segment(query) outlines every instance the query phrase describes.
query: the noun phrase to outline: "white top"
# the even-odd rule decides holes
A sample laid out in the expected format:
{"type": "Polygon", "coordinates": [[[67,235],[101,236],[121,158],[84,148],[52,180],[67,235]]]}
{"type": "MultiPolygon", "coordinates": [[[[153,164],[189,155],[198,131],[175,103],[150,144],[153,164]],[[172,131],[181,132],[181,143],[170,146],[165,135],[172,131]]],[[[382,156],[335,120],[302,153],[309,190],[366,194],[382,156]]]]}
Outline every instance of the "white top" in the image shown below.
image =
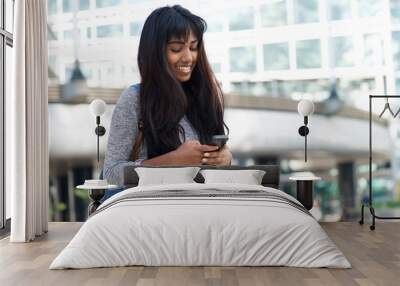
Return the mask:
{"type": "Polygon", "coordinates": [[[292,176],[294,177],[289,177],[289,180],[302,181],[310,181],[308,180],[312,181],[321,180],[321,178],[320,177],[312,176],[292,176]]]}

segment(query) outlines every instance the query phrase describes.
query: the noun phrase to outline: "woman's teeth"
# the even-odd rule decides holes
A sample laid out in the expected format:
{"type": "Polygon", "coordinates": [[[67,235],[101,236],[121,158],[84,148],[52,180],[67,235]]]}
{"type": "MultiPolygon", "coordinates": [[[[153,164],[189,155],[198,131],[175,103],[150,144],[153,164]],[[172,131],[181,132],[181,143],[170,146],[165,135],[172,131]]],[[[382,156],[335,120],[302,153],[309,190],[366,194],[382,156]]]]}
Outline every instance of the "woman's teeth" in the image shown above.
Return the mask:
{"type": "Polygon", "coordinates": [[[191,68],[190,66],[178,66],[177,69],[185,73],[186,73],[190,72],[191,68]]]}

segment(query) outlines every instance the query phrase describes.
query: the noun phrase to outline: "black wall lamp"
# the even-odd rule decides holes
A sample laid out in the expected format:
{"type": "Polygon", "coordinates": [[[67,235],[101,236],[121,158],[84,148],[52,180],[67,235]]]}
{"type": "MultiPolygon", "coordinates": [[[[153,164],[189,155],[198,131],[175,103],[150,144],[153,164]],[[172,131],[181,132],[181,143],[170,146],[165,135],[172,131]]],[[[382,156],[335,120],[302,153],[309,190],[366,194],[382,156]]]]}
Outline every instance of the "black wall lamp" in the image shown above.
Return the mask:
{"type": "Polygon", "coordinates": [[[106,109],[106,104],[103,100],[99,99],[94,99],[91,103],[89,107],[91,112],[96,118],[96,122],[97,126],[95,129],[95,133],[97,136],[97,163],[99,164],[100,159],[99,150],[99,137],[105,135],[106,131],[105,127],[101,126],[100,123],[100,117],[105,113],[106,109]]]}
{"type": "Polygon", "coordinates": [[[304,117],[304,125],[300,127],[298,131],[300,135],[305,137],[305,162],[307,162],[307,136],[309,133],[309,128],[307,127],[308,123],[308,116],[310,116],[314,111],[314,105],[312,101],[308,100],[301,100],[298,104],[298,113],[302,116],[304,117]]]}
{"type": "MultiPolygon", "coordinates": [[[[91,201],[88,207],[88,212],[89,216],[96,211],[96,210],[101,203],[100,201],[103,197],[107,189],[114,189],[118,186],[108,184],[107,179],[90,179],[85,181],[83,185],[79,185],[75,188],[88,190],[91,201]]],[[[99,170],[100,170],[99,161],[100,163],[99,146],[99,137],[105,135],[106,131],[104,127],[100,125],[100,117],[105,113],[106,109],[106,104],[103,100],[99,99],[94,99],[89,106],[89,109],[92,115],[96,117],[96,124],[95,133],[97,136],[97,161],[99,170]]]]}

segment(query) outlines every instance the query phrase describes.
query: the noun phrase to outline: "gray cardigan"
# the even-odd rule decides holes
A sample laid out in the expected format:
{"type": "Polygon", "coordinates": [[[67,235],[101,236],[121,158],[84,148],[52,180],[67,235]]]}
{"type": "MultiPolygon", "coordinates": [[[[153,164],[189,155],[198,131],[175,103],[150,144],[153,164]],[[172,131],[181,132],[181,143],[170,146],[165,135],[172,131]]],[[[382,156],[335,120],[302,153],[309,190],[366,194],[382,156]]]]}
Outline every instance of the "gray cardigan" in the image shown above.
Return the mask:
{"type": "MultiPolygon", "coordinates": [[[[107,179],[109,184],[123,185],[123,170],[125,166],[134,165],[139,165],[148,158],[147,153],[146,142],[142,143],[139,153],[139,158],[135,162],[130,161],[130,156],[138,130],[138,119],[140,115],[139,94],[140,85],[136,84],[131,86],[124,91],[119,98],[113,112],[110,128],[106,154],[103,169],[104,178],[107,179]]],[[[181,142],[191,139],[198,140],[198,134],[184,115],[180,123],[185,132],[185,138],[181,137],[181,142]]]]}

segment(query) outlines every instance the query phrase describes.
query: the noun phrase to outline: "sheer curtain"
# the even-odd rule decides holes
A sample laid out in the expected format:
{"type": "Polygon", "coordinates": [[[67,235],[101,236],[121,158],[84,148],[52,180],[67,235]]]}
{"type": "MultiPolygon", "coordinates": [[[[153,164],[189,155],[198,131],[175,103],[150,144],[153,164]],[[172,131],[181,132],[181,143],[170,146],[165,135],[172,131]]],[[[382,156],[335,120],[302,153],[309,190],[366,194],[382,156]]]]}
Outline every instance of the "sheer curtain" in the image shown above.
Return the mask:
{"type": "Polygon", "coordinates": [[[15,33],[13,55],[14,64],[13,77],[13,91],[10,98],[5,99],[7,107],[6,114],[6,185],[11,191],[11,233],[10,242],[28,242],[47,231],[48,227],[48,118],[47,105],[48,101],[47,82],[47,11],[46,0],[20,0],[15,2],[15,16],[14,21],[15,33]]]}

